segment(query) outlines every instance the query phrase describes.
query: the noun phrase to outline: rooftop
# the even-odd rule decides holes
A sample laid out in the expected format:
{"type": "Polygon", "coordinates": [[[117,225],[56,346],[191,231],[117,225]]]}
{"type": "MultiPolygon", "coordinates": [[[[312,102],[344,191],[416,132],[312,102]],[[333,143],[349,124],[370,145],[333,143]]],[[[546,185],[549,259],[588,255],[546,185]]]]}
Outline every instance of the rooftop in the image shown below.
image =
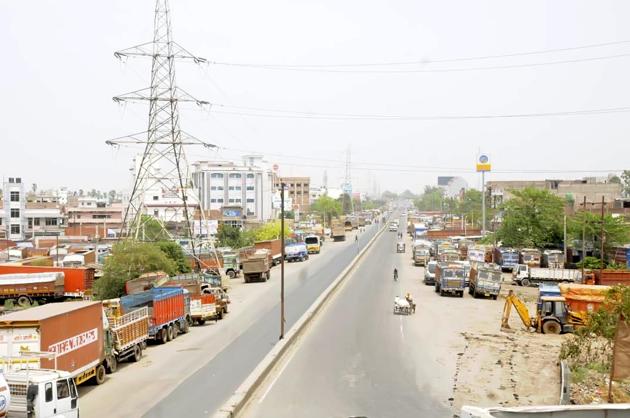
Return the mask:
{"type": "Polygon", "coordinates": [[[93,305],[100,304],[100,302],[84,301],[72,301],[70,302],[66,302],[52,303],[27,309],[20,311],[10,313],[1,317],[0,322],[0,328],[7,327],[13,322],[20,322],[37,321],[57,316],[88,307],[93,305]]]}

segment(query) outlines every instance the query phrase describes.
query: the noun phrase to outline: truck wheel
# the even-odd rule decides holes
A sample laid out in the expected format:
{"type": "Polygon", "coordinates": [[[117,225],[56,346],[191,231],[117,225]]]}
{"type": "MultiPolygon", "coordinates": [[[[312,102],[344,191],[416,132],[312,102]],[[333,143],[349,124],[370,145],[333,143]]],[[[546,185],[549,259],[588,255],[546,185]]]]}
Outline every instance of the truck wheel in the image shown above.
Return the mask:
{"type": "Polygon", "coordinates": [[[529,279],[526,278],[521,280],[520,284],[525,287],[529,287],[531,283],[529,279]]]}
{"type": "Polygon", "coordinates": [[[135,345],[133,349],[133,354],[131,358],[133,362],[139,362],[142,357],[142,350],[140,346],[139,345],[135,345]]]}
{"type": "Polygon", "coordinates": [[[542,326],[542,332],[545,334],[560,334],[562,330],[562,329],[561,325],[557,322],[553,320],[549,320],[545,322],[544,322],[542,326]]]}
{"type": "Polygon", "coordinates": [[[109,362],[107,362],[106,373],[109,374],[115,373],[117,370],[117,361],[116,357],[112,356],[109,360],[109,362]]]}
{"type": "Polygon", "coordinates": [[[206,320],[202,318],[200,318],[197,320],[197,324],[201,326],[205,324],[206,320]]]}
{"type": "Polygon", "coordinates": [[[185,320],[181,328],[180,329],[181,333],[184,334],[188,333],[192,322],[192,318],[189,322],[189,320],[185,320]]]}
{"type": "Polygon", "coordinates": [[[167,343],[169,341],[166,328],[162,328],[159,332],[159,341],[163,344],[167,343]]]}
{"type": "Polygon", "coordinates": [[[440,289],[439,293],[441,297],[442,296],[443,297],[445,295],[443,290],[440,289]]]}
{"type": "Polygon", "coordinates": [[[218,314],[218,318],[219,320],[223,319],[224,315],[224,313],[223,309],[220,309],[219,313],[218,314]]]}
{"type": "Polygon", "coordinates": [[[460,293],[459,291],[459,297],[462,298],[464,297],[464,292],[463,289],[460,293]]]}
{"type": "Polygon", "coordinates": [[[100,385],[104,383],[106,379],[106,370],[104,365],[102,364],[101,364],[97,366],[96,371],[94,378],[95,384],[100,385]]]}
{"type": "Polygon", "coordinates": [[[497,300],[498,295],[492,295],[492,299],[495,300],[497,300]]]}
{"type": "Polygon", "coordinates": [[[170,341],[174,339],[174,329],[173,325],[169,325],[167,328],[167,340],[170,341]]]}
{"type": "Polygon", "coordinates": [[[227,272],[228,277],[231,279],[235,278],[236,275],[234,271],[232,270],[231,270],[227,272]]]}
{"type": "Polygon", "coordinates": [[[31,306],[31,300],[28,296],[22,295],[23,296],[19,296],[17,300],[17,304],[21,307],[26,308],[31,306]]]}

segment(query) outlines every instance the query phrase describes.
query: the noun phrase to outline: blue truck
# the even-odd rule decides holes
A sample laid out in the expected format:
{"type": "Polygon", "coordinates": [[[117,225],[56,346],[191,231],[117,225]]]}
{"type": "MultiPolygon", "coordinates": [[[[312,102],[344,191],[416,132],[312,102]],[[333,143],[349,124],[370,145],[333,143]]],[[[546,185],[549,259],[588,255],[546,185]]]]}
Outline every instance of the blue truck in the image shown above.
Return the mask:
{"type": "Polygon", "coordinates": [[[513,271],[515,267],[519,264],[519,252],[515,249],[507,247],[495,247],[494,252],[494,262],[501,267],[502,271],[513,271]]]}
{"type": "Polygon", "coordinates": [[[285,246],[285,260],[290,262],[293,261],[301,261],[308,260],[309,256],[306,244],[300,242],[296,242],[285,246]]]}

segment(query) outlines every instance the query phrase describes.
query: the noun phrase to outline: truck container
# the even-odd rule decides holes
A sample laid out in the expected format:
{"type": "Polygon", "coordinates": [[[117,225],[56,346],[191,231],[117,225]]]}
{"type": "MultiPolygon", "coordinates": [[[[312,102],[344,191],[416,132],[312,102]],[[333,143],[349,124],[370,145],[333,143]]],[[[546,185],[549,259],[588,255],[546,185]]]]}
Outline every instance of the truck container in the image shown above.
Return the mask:
{"type": "Polygon", "coordinates": [[[439,292],[440,296],[444,296],[448,293],[454,294],[460,297],[463,297],[465,286],[465,271],[464,266],[459,263],[440,263],[437,264],[435,272],[435,291],[439,292]]]}
{"type": "Polygon", "coordinates": [[[161,272],[153,272],[145,273],[138,277],[134,279],[129,280],[125,282],[125,293],[128,295],[144,292],[152,288],[161,286],[165,283],[170,279],[168,274],[160,271],[161,272]]]}
{"type": "Polygon", "coordinates": [[[501,267],[502,271],[513,271],[515,267],[519,264],[519,255],[518,251],[512,248],[506,247],[494,247],[494,262],[501,267]]]}
{"type": "Polygon", "coordinates": [[[123,313],[120,304],[120,299],[112,299],[103,302],[104,309],[109,323],[109,328],[112,335],[113,353],[118,363],[126,360],[130,360],[136,362],[141,359],[143,350],[146,348],[146,343],[149,337],[149,308],[145,306],[131,311],[127,313],[123,313]]]}
{"type": "Polygon", "coordinates": [[[177,275],[178,279],[170,280],[162,285],[167,287],[176,286],[184,288],[188,293],[190,297],[190,317],[188,319],[189,324],[194,324],[203,325],[206,321],[222,319],[223,315],[216,303],[214,293],[210,292],[208,284],[201,281],[193,275],[183,275],[183,277],[177,275]],[[192,278],[186,279],[185,276],[189,276],[192,278]]]}
{"type": "Polygon", "coordinates": [[[502,273],[500,268],[494,264],[486,263],[473,263],[473,264],[470,270],[469,281],[469,294],[476,298],[479,296],[488,296],[495,300],[496,300],[500,292],[502,279],[502,273]]]}
{"type": "Polygon", "coordinates": [[[594,270],[595,278],[595,283],[599,285],[605,285],[609,286],[618,285],[630,285],[630,270],[613,270],[606,269],[602,270],[594,270]]]}
{"type": "Polygon", "coordinates": [[[0,298],[3,300],[12,299],[16,299],[19,306],[24,307],[29,307],[34,300],[43,303],[64,298],[64,273],[58,272],[48,272],[44,273],[0,274],[0,298]]]}
{"type": "Polygon", "coordinates": [[[459,252],[454,248],[448,248],[446,249],[442,249],[438,255],[438,261],[443,262],[454,262],[459,261],[459,252]]]}
{"type": "Polygon", "coordinates": [[[307,235],[304,239],[307,249],[309,254],[319,254],[321,250],[321,243],[320,238],[316,235],[307,235]]]}
{"type": "Polygon", "coordinates": [[[196,269],[198,261],[202,269],[214,270],[218,271],[222,269],[228,277],[233,278],[238,277],[240,273],[240,261],[238,252],[228,248],[218,249],[215,251],[204,251],[198,254],[197,255],[197,259],[191,256],[188,257],[191,268],[196,269]]]}
{"type": "Polygon", "coordinates": [[[414,239],[422,239],[426,237],[428,228],[427,228],[426,224],[422,223],[415,223],[414,226],[414,230],[413,235],[414,239]]]}
{"type": "Polygon", "coordinates": [[[345,241],[346,238],[344,225],[341,221],[337,220],[333,220],[331,224],[331,238],[335,241],[345,241]]]}
{"type": "Polygon", "coordinates": [[[599,309],[605,300],[608,292],[611,288],[610,286],[589,285],[570,283],[561,283],[558,285],[561,296],[563,296],[570,311],[575,312],[582,312],[584,313],[593,312],[599,309]]]}
{"type": "Polygon", "coordinates": [[[422,245],[418,246],[414,245],[413,250],[413,260],[415,266],[426,266],[430,259],[430,254],[429,247],[422,245]]]}
{"type": "Polygon", "coordinates": [[[247,259],[243,261],[243,274],[245,283],[249,283],[252,281],[267,281],[270,277],[270,272],[271,264],[269,260],[269,250],[258,250],[247,259]]]}
{"type": "Polygon", "coordinates": [[[296,242],[285,246],[285,259],[289,262],[296,261],[300,261],[308,260],[309,256],[306,244],[301,242],[296,242]]]}
{"type": "Polygon", "coordinates": [[[528,248],[523,248],[519,253],[519,263],[527,265],[530,267],[541,267],[541,261],[542,255],[540,250],[528,248]]]}
{"type": "Polygon", "coordinates": [[[105,373],[116,371],[116,361],[112,351],[111,334],[107,331],[102,302],[72,301],[48,304],[10,313],[0,317],[0,357],[19,357],[21,352],[47,352],[54,353],[53,358],[28,357],[15,367],[20,368],[34,368],[55,369],[68,372],[78,385],[92,379],[98,384],[105,382],[105,373]]]}
{"type": "Polygon", "coordinates": [[[565,260],[564,253],[559,250],[544,250],[541,263],[541,267],[545,267],[549,268],[560,269],[564,268],[565,264],[565,260]]]}
{"type": "Polygon", "coordinates": [[[157,287],[146,291],[121,297],[121,304],[123,312],[127,313],[142,307],[147,307],[149,310],[149,338],[160,342],[165,343],[176,338],[179,333],[187,333],[189,329],[189,322],[187,318],[190,311],[190,306],[184,294],[185,290],[180,287],[157,287]]]}
{"type": "Polygon", "coordinates": [[[71,297],[82,298],[83,296],[91,294],[94,280],[94,274],[95,270],[93,268],[83,267],[70,268],[46,266],[27,266],[12,264],[0,264],[0,274],[40,273],[53,272],[60,272],[64,273],[64,296],[71,297]]]}
{"type": "Polygon", "coordinates": [[[552,268],[532,268],[523,264],[518,264],[513,273],[513,279],[518,285],[527,286],[533,285],[544,282],[554,282],[558,283],[562,282],[567,283],[578,282],[578,283],[582,281],[582,275],[580,270],[574,269],[552,268]]]}
{"type": "Polygon", "coordinates": [[[491,247],[484,245],[474,245],[468,248],[468,260],[472,262],[487,263],[492,263],[492,251],[491,247]]]}
{"type": "Polygon", "coordinates": [[[268,250],[271,258],[272,265],[278,265],[281,261],[282,255],[282,251],[281,238],[272,240],[258,241],[254,243],[255,250],[260,250],[264,249],[268,250]]]}

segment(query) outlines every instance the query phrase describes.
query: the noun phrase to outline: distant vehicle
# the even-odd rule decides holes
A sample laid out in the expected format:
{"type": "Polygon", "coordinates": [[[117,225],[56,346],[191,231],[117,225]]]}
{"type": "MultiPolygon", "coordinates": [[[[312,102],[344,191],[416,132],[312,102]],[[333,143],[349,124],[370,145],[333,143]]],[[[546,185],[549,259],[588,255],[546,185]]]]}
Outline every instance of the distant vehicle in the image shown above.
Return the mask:
{"type": "Polygon", "coordinates": [[[425,236],[426,236],[428,228],[427,227],[424,223],[415,223],[414,226],[414,239],[419,239],[425,236]]]}
{"type": "Polygon", "coordinates": [[[436,268],[435,281],[435,291],[439,292],[440,296],[444,296],[448,293],[454,294],[460,297],[463,297],[465,286],[465,269],[460,263],[438,263],[436,268]]]}
{"type": "Polygon", "coordinates": [[[398,224],[394,222],[390,222],[389,227],[389,232],[397,232],[398,230],[398,224]]]}
{"type": "Polygon", "coordinates": [[[582,275],[580,270],[574,269],[552,268],[532,268],[523,264],[518,264],[513,274],[513,279],[518,285],[527,286],[533,285],[544,282],[569,283],[578,282],[582,282],[582,275]]]}
{"type": "Polygon", "coordinates": [[[271,263],[268,250],[257,250],[255,253],[242,262],[244,279],[245,283],[249,283],[252,281],[267,281],[270,277],[271,263]]]}
{"type": "Polygon", "coordinates": [[[564,268],[565,260],[563,251],[557,250],[545,250],[543,253],[543,257],[541,265],[542,267],[555,268],[564,268]]]}
{"type": "Polygon", "coordinates": [[[435,285],[435,273],[437,265],[437,261],[429,261],[425,269],[424,276],[424,280],[423,280],[426,285],[435,285]]]}
{"type": "Polygon", "coordinates": [[[537,249],[525,248],[521,250],[519,256],[519,263],[527,265],[530,267],[541,267],[541,251],[537,249]]]}
{"type": "Polygon", "coordinates": [[[321,242],[318,236],[314,235],[309,235],[304,238],[304,241],[309,254],[319,254],[321,250],[321,242]]]}
{"type": "Polygon", "coordinates": [[[496,247],[494,250],[494,262],[500,266],[503,271],[512,271],[518,265],[519,261],[519,255],[518,251],[512,248],[504,247],[496,247]]]}
{"type": "Polygon", "coordinates": [[[430,259],[430,252],[428,247],[424,246],[418,246],[414,245],[413,250],[413,258],[415,266],[426,266],[430,259]]]}
{"type": "Polygon", "coordinates": [[[398,242],[397,245],[396,250],[397,248],[397,253],[405,253],[406,249],[406,246],[404,242],[398,242]]]}
{"type": "Polygon", "coordinates": [[[488,296],[495,300],[496,300],[500,292],[502,279],[502,273],[500,268],[496,264],[480,263],[473,266],[470,272],[469,294],[476,298],[479,296],[488,296]]]}
{"type": "Polygon", "coordinates": [[[440,252],[438,256],[438,260],[441,262],[454,262],[459,261],[459,251],[453,248],[449,248],[441,251],[440,252]]]}
{"type": "Polygon", "coordinates": [[[285,260],[290,262],[293,261],[301,261],[308,260],[309,257],[307,247],[305,243],[293,243],[285,246],[285,260]]]}
{"type": "Polygon", "coordinates": [[[335,241],[344,241],[346,240],[345,229],[344,225],[341,221],[337,220],[333,220],[331,226],[331,236],[334,242],[335,241]]]}

